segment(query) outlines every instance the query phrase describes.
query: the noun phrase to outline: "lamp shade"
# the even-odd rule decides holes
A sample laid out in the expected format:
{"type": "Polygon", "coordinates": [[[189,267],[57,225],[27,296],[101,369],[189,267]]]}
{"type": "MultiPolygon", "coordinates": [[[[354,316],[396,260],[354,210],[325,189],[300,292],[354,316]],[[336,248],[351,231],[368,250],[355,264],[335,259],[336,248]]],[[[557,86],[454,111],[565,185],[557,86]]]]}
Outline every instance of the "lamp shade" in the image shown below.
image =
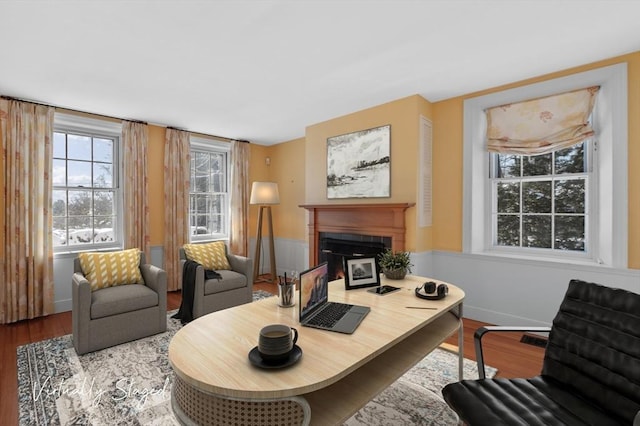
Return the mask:
{"type": "Polygon", "coordinates": [[[280,203],[279,197],[279,193],[277,183],[273,182],[253,182],[250,200],[250,204],[267,205],[275,205],[280,203]]]}

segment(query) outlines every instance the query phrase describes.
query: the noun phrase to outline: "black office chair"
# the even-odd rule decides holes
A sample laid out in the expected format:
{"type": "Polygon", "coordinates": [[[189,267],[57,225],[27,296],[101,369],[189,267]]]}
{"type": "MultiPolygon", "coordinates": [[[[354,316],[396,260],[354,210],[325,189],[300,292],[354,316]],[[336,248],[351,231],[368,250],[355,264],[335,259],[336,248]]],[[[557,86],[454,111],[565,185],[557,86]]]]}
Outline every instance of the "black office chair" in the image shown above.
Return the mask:
{"type": "Polygon", "coordinates": [[[595,426],[624,425],[640,426],[640,295],[625,290],[612,288],[577,280],[572,280],[551,328],[546,330],[550,331],[541,374],[530,379],[485,379],[481,340],[485,333],[503,331],[545,331],[540,327],[482,327],[475,333],[477,362],[481,379],[461,381],[447,385],[442,391],[445,401],[458,414],[460,421],[472,426],[485,425],[591,425],[595,426]]]}

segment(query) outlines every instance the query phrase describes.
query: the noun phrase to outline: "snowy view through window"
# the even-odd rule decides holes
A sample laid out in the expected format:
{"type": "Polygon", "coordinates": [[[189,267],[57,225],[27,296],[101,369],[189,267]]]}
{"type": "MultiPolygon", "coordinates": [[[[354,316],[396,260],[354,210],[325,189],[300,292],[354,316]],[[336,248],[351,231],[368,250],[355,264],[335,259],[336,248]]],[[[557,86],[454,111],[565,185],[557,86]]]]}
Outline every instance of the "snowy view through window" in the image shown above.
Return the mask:
{"type": "MultiPolygon", "coordinates": [[[[121,226],[118,215],[119,186],[118,181],[118,137],[55,129],[53,141],[53,192],[52,201],[54,246],[63,251],[65,247],[110,246],[118,243],[118,230],[121,226]]],[[[190,169],[190,232],[192,240],[226,237],[228,233],[228,155],[226,151],[211,147],[192,149],[190,169]]]]}
{"type": "Polygon", "coordinates": [[[117,187],[114,157],[116,140],[112,138],[61,132],[55,132],[53,147],[53,196],[52,201],[54,246],[66,246],[115,242],[116,224],[116,193],[117,187]]]}
{"type": "Polygon", "coordinates": [[[227,179],[227,156],[225,152],[206,150],[192,149],[191,154],[190,177],[190,222],[191,240],[205,239],[216,237],[226,236],[228,232],[227,219],[228,206],[227,179]]]}

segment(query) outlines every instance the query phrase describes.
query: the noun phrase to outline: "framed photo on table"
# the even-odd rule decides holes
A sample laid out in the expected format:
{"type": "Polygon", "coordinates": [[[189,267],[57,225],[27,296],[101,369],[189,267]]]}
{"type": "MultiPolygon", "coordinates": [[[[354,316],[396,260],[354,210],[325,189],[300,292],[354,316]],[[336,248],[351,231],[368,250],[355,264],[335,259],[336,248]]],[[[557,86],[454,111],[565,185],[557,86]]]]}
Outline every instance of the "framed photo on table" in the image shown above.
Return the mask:
{"type": "Polygon", "coordinates": [[[345,288],[347,290],[359,288],[379,286],[380,284],[380,276],[377,270],[375,257],[364,258],[366,257],[345,257],[343,259],[343,264],[345,288]]]}

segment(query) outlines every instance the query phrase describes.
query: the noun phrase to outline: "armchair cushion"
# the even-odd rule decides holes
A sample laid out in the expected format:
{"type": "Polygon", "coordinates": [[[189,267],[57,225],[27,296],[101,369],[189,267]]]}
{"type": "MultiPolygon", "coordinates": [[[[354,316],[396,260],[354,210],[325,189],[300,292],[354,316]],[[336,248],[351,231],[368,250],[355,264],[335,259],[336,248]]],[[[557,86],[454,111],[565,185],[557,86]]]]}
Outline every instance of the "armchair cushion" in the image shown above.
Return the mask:
{"type": "Polygon", "coordinates": [[[192,260],[202,265],[206,270],[231,270],[231,267],[227,258],[226,251],[226,244],[222,241],[213,241],[215,242],[200,244],[186,244],[183,246],[187,259],[192,260]]]}
{"type": "Polygon", "coordinates": [[[101,318],[144,309],[158,305],[158,293],[143,284],[131,284],[131,285],[111,287],[97,290],[92,292],[90,314],[91,319],[101,318]]]}
{"type": "Polygon", "coordinates": [[[93,253],[85,252],[78,255],[82,271],[85,276],[90,283],[92,291],[125,284],[139,284],[144,283],[139,267],[140,263],[140,252],[137,248],[119,251],[102,253],[93,253]]]}
{"type": "Polygon", "coordinates": [[[205,280],[204,287],[204,294],[207,295],[226,291],[246,287],[247,285],[247,281],[245,275],[239,273],[231,270],[223,270],[218,272],[221,276],[221,279],[211,279],[205,280]]]}

